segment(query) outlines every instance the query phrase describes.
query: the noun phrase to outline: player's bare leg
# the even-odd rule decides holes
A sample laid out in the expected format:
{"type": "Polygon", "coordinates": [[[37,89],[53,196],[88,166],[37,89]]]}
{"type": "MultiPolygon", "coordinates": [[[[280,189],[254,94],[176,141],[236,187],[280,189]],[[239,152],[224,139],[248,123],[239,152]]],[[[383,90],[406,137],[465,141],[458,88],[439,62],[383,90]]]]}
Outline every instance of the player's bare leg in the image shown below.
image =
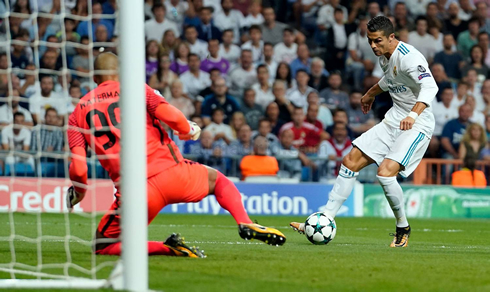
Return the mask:
{"type": "Polygon", "coordinates": [[[406,217],[404,208],[403,191],[396,178],[401,166],[398,162],[390,159],[384,159],[378,169],[377,177],[384,191],[386,197],[392,209],[396,219],[396,231],[393,241],[389,247],[404,247],[408,246],[408,241],[411,231],[409,224],[406,217]]]}
{"type": "MultiPolygon", "coordinates": [[[[324,213],[328,216],[334,218],[342,205],[351,193],[360,170],[374,162],[373,160],[363,153],[355,146],[344,159],[332,190],[329,195],[328,201],[324,213]]],[[[302,234],[304,233],[304,223],[295,222],[291,222],[290,225],[294,230],[302,234]]]]}
{"type": "Polygon", "coordinates": [[[256,239],[271,245],[283,245],[286,240],[285,234],[276,229],[255,224],[251,221],[243,205],[241,194],[233,183],[221,173],[213,168],[207,167],[208,171],[209,185],[209,194],[214,194],[221,207],[230,212],[237,223],[239,228],[239,234],[242,238],[247,240],[256,239]]]}

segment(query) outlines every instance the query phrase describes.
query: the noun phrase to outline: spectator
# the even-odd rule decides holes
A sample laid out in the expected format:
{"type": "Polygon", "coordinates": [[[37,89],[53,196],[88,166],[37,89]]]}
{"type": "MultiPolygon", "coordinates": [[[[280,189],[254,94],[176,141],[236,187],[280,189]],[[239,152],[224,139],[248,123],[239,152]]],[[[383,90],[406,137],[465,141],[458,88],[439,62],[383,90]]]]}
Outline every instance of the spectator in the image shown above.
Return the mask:
{"type": "Polygon", "coordinates": [[[189,70],[181,75],[180,78],[184,86],[184,92],[188,94],[191,99],[196,100],[201,90],[202,90],[211,85],[211,82],[209,73],[205,72],[200,69],[201,63],[199,56],[195,54],[190,54],[188,59],[189,61],[189,70]]]}
{"type": "Polygon", "coordinates": [[[333,134],[331,138],[325,141],[321,142],[319,149],[318,156],[320,158],[326,158],[330,161],[327,162],[328,168],[327,173],[329,177],[334,177],[338,174],[343,158],[352,150],[353,146],[351,141],[348,135],[347,125],[343,123],[334,123],[332,127],[333,127],[333,134]]]}
{"type": "Polygon", "coordinates": [[[248,155],[244,157],[241,161],[240,166],[242,174],[242,178],[245,179],[250,176],[271,175],[276,175],[279,170],[278,162],[275,157],[267,155],[268,143],[266,138],[262,137],[259,137],[253,141],[253,155],[248,155]]]}
{"type": "Polygon", "coordinates": [[[269,74],[267,66],[264,64],[258,66],[256,70],[257,72],[257,76],[258,82],[253,85],[252,88],[255,92],[255,102],[262,107],[263,111],[270,102],[274,101],[275,98],[272,92],[272,88],[269,82],[269,74]]]}
{"type": "Polygon", "coordinates": [[[72,63],[72,68],[78,72],[83,73],[81,74],[75,73],[81,83],[85,82],[90,81],[90,78],[83,75],[90,73],[91,63],[90,65],[89,46],[90,42],[87,36],[81,38],[80,45],[81,43],[82,47],[77,49],[78,54],[74,56],[72,63]]]}
{"type": "Polygon", "coordinates": [[[230,75],[228,81],[230,85],[230,94],[237,97],[243,97],[244,89],[251,87],[255,83],[257,82],[257,74],[253,67],[252,51],[248,50],[242,50],[240,59],[241,63],[241,66],[233,70],[230,75]]]}
{"type": "Polygon", "coordinates": [[[201,64],[201,69],[205,72],[209,73],[212,68],[218,68],[225,77],[230,68],[230,63],[219,55],[219,42],[217,39],[213,39],[208,41],[208,45],[209,55],[201,64]]]}
{"type": "Polygon", "coordinates": [[[394,22],[395,30],[406,29],[411,32],[415,27],[414,26],[414,22],[409,16],[407,11],[406,4],[403,2],[398,2],[395,4],[394,11],[394,16],[395,24],[394,22]]]}
{"type": "Polygon", "coordinates": [[[93,41],[100,42],[110,42],[110,40],[108,30],[106,26],[101,24],[98,24],[95,31],[95,40],[93,41]]]}
{"type": "Polygon", "coordinates": [[[189,11],[189,9],[192,9],[192,14],[194,8],[191,1],[173,0],[169,0],[171,1],[166,1],[164,2],[166,9],[166,18],[174,23],[175,23],[178,28],[182,28],[184,23],[184,18],[188,15],[189,11]]]}
{"type": "Polygon", "coordinates": [[[361,99],[363,95],[360,91],[352,90],[349,96],[349,105],[346,109],[347,114],[349,121],[349,125],[352,130],[356,136],[358,136],[372,128],[376,123],[374,116],[372,111],[370,111],[366,114],[363,113],[361,107],[361,99]]]}
{"type": "Polygon", "coordinates": [[[309,75],[310,73],[311,62],[310,53],[308,47],[306,44],[299,44],[298,47],[297,54],[298,58],[294,59],[291,63],[290,65],[292,76],[294,77],[296,76],[296,72],[300,69],[305,70],[309,75]]]}
{"type": "Polygon", "coordinates": [[[76,2],[75,6],[71,9],[71,13],[74,15],[82,17],[87,17],[88,15],[88,1],[76,1],[76,2]]]}
{"type": "MultiPolygon", "coordinates": [[[[21,81],[21,86],[19,89],[20,94],[28,98],[34,94],[39,92],[40,86],[40,82],[36,80],[37,78],[36,67],[35,65],[31,63],[26,66],[25,71],[26,69],[25,79],[21,81]]],[[[2,69],[2,54],[0,54],[0,69],[2,69]]],[[[2,92],[2,82],[0,82],[0,95],[2,92]]],[[[2,81],[2,75],[0,72],[0,81],[2,81]]],[[[9,85],[8,84],[6,81],[6,83],[5,85],[9,85]]],[[[7,81],[7,80],[7,79],[4,80],[7,81]]]]}
{"type": "Polygon", "coordinates": [[[488,67],[490,67],[490,45],[489,34],[485,32],[480,32],[478,35],[478,45],[482,48],[484,57],[484,64],[488,67]]]}
{"type": "Polygon", "coordinates": [[[206,130],[210,131],[213,135],[215,141],[222,140],[228,145],[234,140],[234,138],[231,127],[223,122],[225,116],[224,109],[217,107],[212,112],[212,120],[210,124],[206,126],[206,130]]]}
{"type": "Polygon", "coordinates": [[[189,1],[192,2],[193,9],[189,9],[187,14],[184,19],[184,27],[190,26],[194,26],[196,27],[200,25],[201,23],[198,13],[204,5],[203,4],[203,0],[193,0],[189,1]]]}
{"type": "Polygon", "coordinates": [[[455,187],[471,188],[475,187],[478,188],[482,188],[486,187],[487,183],[486,177],[484,172],[480,170],[476,170],[476,161],[478,160],[470,156],[465,156],[463,162],[463,166],[461,170],[452,173],[452,186],[455,187]]]}
{"type": "Polygon", "coordinates": [[[478,79],[477,71],[474,69],[469,69],[466,77],[466,81],[468,85],[468,90],[466,94],[471,95],[475,98],[476,102],[476,109],[479,111],[483,111],[485,107],[485,102],[484,104],[483,98],[481,94],[481,90],[482,84],[478,79]]]}
{"type": "Polygon", "coordinates": [[[149,86],[154,89],[159,90],[167,100],[171,100],[173,96],[170,89],[170,85],[179,78],[175,73],[170,70],[170,64],[171,64],[169,56],[163,53],[159,59],[159,63],[156,72],[150,77],[149,82],[149,86]]]}
{"type": "Polygon", "coordinates": [[[81,89],[79,85],[74,84],[72,85],[71,85],[68,92],[69,92],[69,99],[70,101],[67,109],[67,113],[72,113],[79,102],[80,98],[82,98],[82,94],[81,89]]]}
{"type": "Polygon", "coordinates": [[[304,121],[311,124],[320,129],[324,129],[325,128],[322,122],[319,120],[318,119],[319,110],[320,106],[317,104],[308,104],[306,117],[304,121]]]}
{"type": "MultiPolygon", "coordinates": [[[[340,123],[344,123],[347,127],[347,132],[350,139],[353,140],[355,137],[353,130],[350,128],[348,124],[349,120],[346,110],[339,108],[333,111],[333,124],[340,123]]],[[[333,125],[326,127],[326,132],[331,136],[333,136],[333,125]]]]}
{"type": "Polygon", "coordinates": [[[212,39],[216,39],[220,41],[221,41],[221,32],[212,22],[212,8],[208,7],[202,7],[199,12],[199,16],[201,21],[201,25],[197,27],[198,37],[199,39],[204,41],[207,42],[212,39]]]}
{"type": "Polygon", "coordinates": [[[294,81],[293,81],[291,72],[290,68],[288,64],[284,62],[282,62],[278,64],[276,74],[275,80],[277,81],[281,81],[285,82],[286,88],[286,89],[290,89],[295,87],[294,81]]]}
{"type": "Polygon", "coordinates": [[[279,80],[276,80],[273,85],[273,93],[275,98],[274,102],[278,105],[279,109],[279,119],[284,121],[287,122],[291,121],[291,115],[294,109],[294,106],[287,97],[286,92],[286,87],[284,82],[279,80]]]}
{"type": "Polygon", "coordinates": [[[439,89],[436,96],[438,101],[440,100],[440,95],[443,89],[448,87],[451,88],[453,87],[445,72],[444,67],[440,64],[433,64],[431,67],[431,71],[435,81],[439,89]]]}
{"type": "Polygon", "coordinates": [[[464,104],[460,106],[458,114],[458,118],[448,121],[444,127],[442,132],[441,139],[441,145],[444,151],[443,158],[449,158],[456,159],[460,158],[458,151],[460,144],[462,138],[466,129],[469,124],[469,119],[472,114],[472,109],[468,104],[464,104]]]}
{"type": "Polygon", "coordinates": [[[32,133],[31,149],[32,151],[53,152],[60,152],[64,150],[64,135],[60,127],[59,114],[55,108],[48,108],[45,112],[44,120],[43,125],[39,128],[34,129],[32,133]]]}
{"type": "MultiPolygon", "coordinates": [[[[45,17],[39,16],[37,18],[37,27],[36,25],[32,25],[28,27],[29,33],[29,39],[31,42],[36,40],[37,39],[41,41],[47,41],[47,38],[52,35],[55,35],[57,31],[57,26],[51,23],[53,19],[45,17]]],[[[80,34],[79,30],[77,32],[80,34]]],[[[11,35],[16,35],[15,33],[11,35]]],[[[79,26],[80,27],[81,23],[79,26]]]]}
{"type": "Polygon", "coordinates": [[[252,130],[258,130],[258,123],[260,119],[264,114],[263,108],[255,102],[256,94],[255,90],[249,88],[245,90],[243,102],[241,106],[241,111],[245,115],[246,123],[250,126],[252,130]]]}
{"type": "Polygon", "coordinates": [[[347,8],[341,5],[340,4],[340,0],[330,0],[328,4],[323,5],[320,9],[318,13],[318,17],[316,21],[317,26],[320,31],[326,31],[332,27],[336,22],[334,16],[334,12],[337,7],[339,9],[343,11],[342,18],[342,23],[347,23],[349,14],[347,8]]]}
{"type": "MultiPolygon", "coordinates": [[[[90,32],[93,40],[96,40],[95,34],[96,28],[100,25],[104,25],[107,29],[108,39],[112,38],[114,28],[113,23],[109,20],[100,18],[102,15],[102,7],[100,3],[94,2],[92,5],[92,21],[91,19],[92,25],[92,32],[90,32]]],[[[77,33],[82,37],[89,36],[89,21],[83,21],[78,24],[77,33]]],[[[160,39],[156,39],[160,42],[164,31],[161,31],[160,39]]],[[[145,29],[145,35],[149,36],[148,35],[149,31],[145,29]]],[[[146,22],[145,27],[146,29],[146,22]]]]}
{"type": "Polygon", "coordinates": [[[275,148],[273,155],[280,160],[281,169],[278,174],[281,178],[284,176],[294,178],[301,178],[302,164],[309,167],[312,163],[305,154],[299,151],[293,147],[294,134],[292,130],[288,129],[280,133],[280,142],[279,147],[275,148]],[[285,176],[284,171],[286,174],[285,176]]]}
{"type": "Polygon", "coordinates": [[[461,69],[464,65],[464,61],[460,53],[453,50],[454,44],[454,36],[450,33],[445,33],[443,40],[443,51],[437,52],[434,58],[434,63],[442,64],[448,77],[454,80],[459,80],[461,77],[461,69]]]}
{"type": "MultiPolygon", "coordinates": [[[[272,7],[263,7],[262,13],[264,18],[264,22],[261,26],[262,31],[263,35],[263,39],[270,43],[274,46],[281,42],[283,38],[283,30],[289,26],[276,20],[276,13],[272,7]]],[[[305,39],[304,35],[300,31],[295,31],[296,39],[298,43],[303,43],[305,39]]]]}
{"type": "Polygon", "coordinates": [[[288,100],[296,107],[302,107],[305,111],[307,108],[307,98],[309,94],[315,90],[308,86],[309,78],[308,73],[304,70],[301,69],[297,71],[296,77],[296,81],[297,87],[288,91],[287,96],[288,100]]]}
{"type": "Polygon", "coordinates": [[[361,89],[366,71],[372,72],[377,61],[378,61],[371,48],[368,42],[365,41],[367,36],[367,24],[368,20],[365,18],[360,18],[357,30],[349,35],[347,47],[348,51],[348,57],[346,63],[348,75],[353,77],[354,84],[354,88],[361,89]]]}
{"type": "Polygon", "coordinates": [[[239,43],[240,29],[242,24],[244,20],[244,16],[239,10],[233,9],[233,0],[222,0],[221,3],[222,11],[215,14],[214,18],[214,22],[216,26],[220,29],[223,35],[224,40],[224,31],[228,29],[232,31],[234,36],[233,39],[233,43],[239,43]]]}
{"type": "MultiPolygon", "coordinates": [[[[30,151],[31,133],[24,125],[25,122],[23,113],[19,112],[15,112],[13,116],[13,121],[14,123],[8,126],[4,127],[1,133],[2,149],[5,151],[30,151]]],[[[24,163],[29,165],[34,169],[34,161],[32,156],[24,157],[26,156],[19,156],[14,154],[13,156],[7,156],[5,161],[12,169],[14,164],[19,163],[24,163]]]]}
{"type": "Polygon", "coordinates": [[[261,3],[253,0],[249,7],[249,12],[246,16],[243,22],[242,27],[243,28],[249,28],[253,25],[260,25],[264,22],[264,18],[261,13],[262,8],[261,3]]]}
{"type": "Polygon", "coordinates": [[[264,46],[264,42],[262,39],[262,34],[260,26],[256,25],[252,25],[249,30],[250,40],[244,43],[241,48],[243,50],[250,50],[252,53],[253,62],[256,63],[260,62],[262,59],[263,50],[264,46]]]}
{"type": "Polygon", "coordinates": [[[169,57],[171,62],[175,60],[176,58],[176,54],[174,53],[177,49],[177,48],[180,43],[180,39],[176,38],[175,33],[171,30],[166,30],[164,34],[163,39],[161,43],[161,51],[162,55],[166,53],[169,57]]]}
{"type": "MultiPolygon", "coordinates": [[[[60,95],[53,91],[54,87],[53,77],[47,75],[41,76],[40,86],[41,88],[40,93],[34,95],[30,97],[29,104],[29,110],[33,116],[34,124],[39,124],[45,121],[44,120],[45,114],[48,108],[54,108],[58,114],[64,116],[67,112],[67,104],[65,98],[61,97],[60,95]]],[[[64,121],[62,117],[60,121],[64,121]]]]}
{"type": "Polygon", "coordinates": [[[285,28],[283,31],[283,42],[279,43],[274,46],[274,58],[277,63],[284,62],[289,64],[295,59],[297,58],[297,54],[298,46],[295,42],[295,36],[294,31],[290,28],[285,28]]]}
{"type": "Polygon", "coordinates": [[[419,16],[416,21],[416,30],[409,33],[409,41],[407,41],[423,54],[428,61],[430,63],[434,57],[435,53],[436,53],[437,43],[436,39],[428,33],[428,25],[426,17],[423,16],[419,16]]]}
{"type": "Polygon", "coordinates": [[[184,42],[180,42],[182,43],[179,43],[175,51],[174,56],[175,54],[175,59],[170,66],[171,70],[178,75],[180,75],[188,71],[189,70],[188,59],[190,53],[190,49],[188,44],[184,42]]]}
{"type": "Polygon", "coordinates": [[[478,78],[479,80],[483,80],[489,75],[490,71],[486,64],[484,62],[484,52],[481,46],[477,45],[475,45],[471,48],[470,53],[470,62],[465,66],[461,69],[462,73],[463,76],[467,76],[467,72],[471,69],[474,69],[477,73],[479,77],[478,78]]]}
{"type": "Polygon", "coordinates": [[[457,39],[457,43],[458,49],[462,54],[465,59],[468,59],[470,56],[470,51],[473,46],[477,44],[477,39],[480,28],[479,21],[477,18],[471,18],[468,23],[468,30],[464,31],[460,33],[457,39]]]}
{"type": "MultiPolygon", "coordinates": [[[[436,2],[428,2],[426,6],[426,10],[419,14],[417,15],[422,15],[425,13],[426,15],[429,31],[433,28],[437,28],[440,32],[444,27],[442,21],[443,18],[440,18],[438,7],[436,2]]],[[[425,8],[424,6],[420,5],[419,7],[421,8],[425,8]]],[[[427,1],[431,1],[433,0],[429,0],[427,1]]]]}
{"type": "Polygon", "coordinates": [[[318,105],[319,107],[317,118],[322,124],[322,129],[324,129],[328,126],[332,125],[333,123],[333,119],[331,111],[327,108],[325,104],[321,104],[318,92],[314,91],[308,95],[307,102],[309,106],[314,105],[318,105]]]}
{"type": "Polygon", "coordinates": [[[146,82],[148,83],[149,81],[151,76],[157,72],[159,64],[159,58],[161,54],[159,45],[157,41],[155,40],[149,40],[146,44],[146,82]]]}
{"type": "Polygon", "coordinates": [[[485,115],[480,111],[476,109],[476,102],[474,97],[470,95],[468,95],[466,99],[466,104],[470,106],[472,110],[472,114],[469,119],[471,121],[469,122],[480,124],[478,125],[484,126],[485,124],[485,115]]]}
{"type": "MultiPolygon", "coordinates": [[[[488,147],[486,149],[489,156],[490,154],[490,114],[486,116],[485,120],[485,124],[487,140],[489,143],[488,147]]],[[[490,160],[490,157],[488,157],[489,158],[490,160]]]]}
{"type": "Polygon", "coordinates": [[[267,139],[268,143],[268,147],[269,153],[273,153],[273,149],[277,148],[279,144],[279,140],[276,135],[275,135],[271,132],[272,130],[271,122],[267,119],[264,118],[259,121],[259,125],[258,130],[252,132],[252,138],[253,142],[258,136],[263,137],[267,139]]]}
{"type": "Polygon", "coordinates": [[[0,106],[0,129],[2,126],[6,126],[13,123],[14,114],[19,113],[23,114],[23,121],[22,125],[27,126],[33,126],[33,121],[31,113],[23,107],[19,105],[20,98],[20,94],[18,90],[14,89],[7,95],[11,98],[11,103],[8,102],[0,106]]]}
{"type": "Polygon", "coordinates": [[[230,157],[236,156],[243,157],[243,156],[252,154],[253,150],[253,145],[251,137],[252,133],[249,125],[243,124],[239,129],[237,133],[237,139],[231,142],[229,146],[226,149],[226,156],[232,156],[230,157]]]}
{"type": "Polygon", "coordinates": [[[489,116],[490,112],[490,79],[488,79],[483,82],[481,91],[482,97],[483,100],[485,104],[485,108],[482,112],[489,116]]]}
{"type": "Polygon", "coordinates": [[[199,142],[195,144],[195,141],[186,141],[184,148],[184,153],[192,155],[196,157],[195,160],[199,163],[205,164],[210,167],[216,168],[222,172],[225,171],[223,157],[223,153],[226,147],[225,143],[221,141],[217,141],[215,142],[213,134],[209,130],[204,130],[201,134],[199,142]]]}
{"type": "Polygon", "coordinates": [[[265,116],[271,123],[272,131],[271,131],[274,135],[278,136],[279,132],[281,128],[286,122],[286,121],[280,119],[280,115],[279,117],[280,112],[278,104],[275,102],[273,102],[268,105],[266,109],[265,116]]]}
{"type": "Polygon", "coordinates": [[[449,6],[447,12],[448,10],[448,17],[445,21],[444,25],[446,29],[446,31],[452,34],[455,40],[458,40],[458,38],[460,34],[468,29],[468,22],[463,20],[459,17],[459,12],[460,8],[458,3],[456,2],[452,2],[449,6]]]}
{"type": "Polygon", "coordinates": [[[328,51],[327,60],[327,70],[343,70],[345,65],[345,59],[347,48],[347,44],[348,36],[356,29],[351,25],[344,24],[343,19],[343,12],[341,8],[336,8],[334,14],[335,23],[333,25],[328,31],[327,38],[327,53],[328,51]]]}
{"type": "MultiPolygon", "coordinates": [[[[10,54],[11,66],[12,68],[16,68],[25,69],[28,64],[29,64],[29,60],[26,55],[25,46],[22,44],[17,43],[13,43],[11,47],[10,54]]],[[[19,42],[23,41],[23,37],[19,35],[15,37],[15,40],[19,42]]]]}
{"type": "MultiPolygon", "coordinates": [[[[102,4],[103,14],[110,15],[114,15],[116,12],[118,7],[117,6],[116,0],[109,0],[102,4]]],[[[112,22],[114,25],[115,20],[113,20],[112,22]]],[[[65,5],[66,7],[66,2],[65,5]]]]}
{"type": "Polygon", "coordinates": [[[245,118],[244,114],[240,111],[236,111],[232,116],[230,121],[230,125],[234,139],[237,139],[238,134],[239,130],[243,125],[247,124],[245,118]]]}
{"type": "Polygon", "coordinates": [[[459,16],[462,20],[469,21],[472,16],[474,11],[474,7],[470,0],[459,0],[460,9],[459,12],[459,16]]]}
{"type": "Polygon", "coordinates": [[[324,99],[328,107],[332,110],[338,108],[347,108],[349,100],[348,95],[346,92],[340,89],[342,82],[341,76],[339,72],[331,72],[328,79],[329,87],[324,89],[320,93],[320,97],[324,99]]]}
{"type": "Polygon", "coordinates": [[[239,111],[240,108],[238,103],[232,95],[227,94],[227,88],[226,83],[223,78],[219,77],[212,85],[212,89],[214,93],[206,97],[202,104],[202,108],[201,113],[203,117],[204,124],[208,125],[211,121],[211,116],[213,109],[220,108],[224,110],[224,123],[229,125],[230,119],[234,112],[239,111]]]}
{"type": "MultiPolygon", "coordinates": [[[[62,64],[59,60],[59,56],[61,56],[56,52],[51,50],[47,50],[44,54],[41,60],[41,64],[40,64],[42,69],[46,69],[54,71],[60,71],[62,64]]],[[[51,74],[53,78],[56,78],[58,72],[52,72],[51,74]]],[[[83,51],[79,52],[79,54],[83,54],[83,51]]],[[[73,60],[72,62],[72,67],[74,67],[73,60]]]]}
{"type": "MultiPolygon", "coordinates": [[[[211,83],[212,84],[219,78],[224,78],[218,68],[214,68],[209,71],[211,83]]],[[[199,94],[201,97],[205,97],[211,94],[213,94],[212,85],[210,85],[200,92],[199,94]]]]}
{"type": "Polygon", "coordinates": [[[208,57],[208,46],[207,41],[204,41],[198,38],[198,32],[195,26],[189,26],[184,29],[185,42],[186,41],[189,46],[191,54],[192,53],[196,54],[201,58],[199,59],[203,60],[208,57]]]}
{"type": "Polygon", "coordinates": [[[442,133],[444,125],[449,121],[458,117],[458,112],[457,107],[451,106],[454,96],[453,89],[448,87],[442,90],[441,97],[441,101],[433,103],[433,108],[432,110],[434,114],[435,120],[435,127],[433,135],[439,137],[442,133]]]}
{"type": "Polygon", "coordinates": [[[171,83],[170,88],[172,98],[166,100],[170,100],[170,104],[171,104],[177,108],[189,119],[189,117],[193,115],[195,112],[195,108],[191,100],[191,99],[184,95],[183,90],[183,86],[182,81],[178,80],[180,79],[176,79],[171,83]]]}
{"type": "Polygon", "coordinates": [[[276,75],[278,64],[274,59],[274,49],[271,43],[266,42],[265,44],[264,42],[263,57],[263,61],[260,63],[267,66],[269,74],[269,82],[272,83],[274,82],[276,75]]]}
{"type": "Polygon", "coordinates": [[[240,57],[241,51],[240,47],[234,44],[233,41],[235,37],[233,31],[228,29],[229,30],[224,30],[222,33],[222,37],[223,43],[220,44],[219,55],[230,62],[230,71],[231,71],[238,65],[238,61],[240,57]]]}
{"type": "Polygon", "coordinates": [[[175,23],[166,19],[165,20],[166,11],[166,7],[160,2],[155,2],[152,8],[152,12],[155,17],[145,22],[145,35],[147,40],[152,40],[152,39],[156,40],[160,43],[162,40],[164,33],[168,30],[172,30],[177,38],[181,35],[175,23]]]}
{"type": "Polygon", "coordinates": [[[484,129],[481,125],[476,123],[471,123],[473,124],[469,124],[464,135],[462,137],[458,153],[459,153],[459,157],[470,157],[476,160],[480,160],[482,150],[485,148],[487,140],[486,139],[486,134],[484,129]]]}
{"type": "Polygon", "coordinates": [[[328,87],[328,80],[329,72],[324,69],[325,65],[324,61],[321,59],[317,57],[316,57],[312,59],[311,64],[311,72],[309,81],[308,86],[312,87],[313,88],[317,91],[319,92],[328,87]]]}
{"type": "Polygon", "coordinates": [[[322,130],[309,123],[304,122],[305,118],[305,115],[302,108],[295,108],[292,115],[292,121],[287,123],[283,125],[279,132],[279,134],[283,131],[289,129],[293,130],[294,136],[293,146],[305,153],[316,153],[320,142],[328,138],[328,134],[322,130]]]}
{"type": "Polygon", "coordinates": [[[451,107],[455,108],[456,110],[457,111],[460,106],[466,102],[466,98],[468,91],[468,85],[467,83],[463,81],[459,81],[457,87],[457,91],[451,103],[451,107]]]}
{"type": "Polygon", "coordinates": [[[475,3],[476,9],[473,14],[476,18],[477,17],[480,23],[481,31],[490,34],[490,19],[488,19],[488,3],[484,1],[480,1],[477,3],[475,3]]]}

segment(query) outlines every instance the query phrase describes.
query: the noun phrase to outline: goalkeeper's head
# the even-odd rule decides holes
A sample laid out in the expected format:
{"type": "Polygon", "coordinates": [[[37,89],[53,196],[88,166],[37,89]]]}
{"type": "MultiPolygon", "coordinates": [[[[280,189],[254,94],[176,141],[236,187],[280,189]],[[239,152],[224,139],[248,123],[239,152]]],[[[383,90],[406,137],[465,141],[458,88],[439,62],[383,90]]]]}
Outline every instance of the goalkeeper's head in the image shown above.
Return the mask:
{"type": "Polygon", "coordinates": [[[103,52],[96,57],[94,63],[94,69],[95,71],[94,80],[98,85],[106,81],[119,81],[118,70],[118,57],[114,54],[110,52],[103,52]]]}

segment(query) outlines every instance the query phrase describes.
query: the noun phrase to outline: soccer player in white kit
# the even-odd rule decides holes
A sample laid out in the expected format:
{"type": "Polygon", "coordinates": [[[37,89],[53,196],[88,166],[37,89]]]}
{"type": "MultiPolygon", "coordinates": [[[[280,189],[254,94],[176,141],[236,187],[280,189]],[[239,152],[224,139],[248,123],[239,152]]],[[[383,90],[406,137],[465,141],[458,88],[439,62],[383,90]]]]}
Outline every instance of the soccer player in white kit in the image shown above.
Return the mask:
{"type": "MultiPolygon", "coordinates": [[[[390,20],[384,16],[377,16],[369,21],[367,37],[373,51],[379,59],[384,75],[377,84],[370,88],[362,98],[362,110],[366,114],[371,108],[376,96],[388,90],[393,101],[393,107],[387,112],[383,121],[353,141],[354,147],[348,155],[344,157],[338,176],[329,197],[324,213],[329,216],[334,217],[351,192],[360,170],[375,162],[378,166],[377,177],[396,218],[396,232],[390,247],[407,247],[411,230],[405,214],[403,192],[396,178],[398,174],[407,178],[416,168],[426,152],[435,126],[434,116],[430,107],[438,89],[425,58],[420,52],[410,45],[395,39],[394,28],[390,20]]],[[[291,227],[301,233],[304,232],[304,223],[291,222],[291,227]]]]}

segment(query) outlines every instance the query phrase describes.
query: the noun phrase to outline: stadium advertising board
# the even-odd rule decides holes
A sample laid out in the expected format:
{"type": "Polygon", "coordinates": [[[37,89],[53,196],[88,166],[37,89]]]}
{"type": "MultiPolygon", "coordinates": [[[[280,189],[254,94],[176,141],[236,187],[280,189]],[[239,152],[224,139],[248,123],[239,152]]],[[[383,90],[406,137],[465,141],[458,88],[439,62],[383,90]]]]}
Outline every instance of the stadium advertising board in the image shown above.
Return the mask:
{"type": "MultiPolygon", "coordinates": [[[[409,218],[490,218],[490,188],[483,189],[455,188],[447,186],[402,186],[404,194],[406,213],[409,218]]],[[[364,185],[364,216],[389,217],[393,217],[393,213],[380,186],[368,185],[364,185]]]]}
{"type": "MultiPolygon", "coordinates": [[[[308,183],[292,184],[245,183],[234,183],[237,187],[242,195],[242,200],[249,215],[307,215],[318,211],[323,210],[328,198],[328,193],[332,190],[333,185],[308,183]]],[[[214,196],[209,196],[199,203],[178,204],[170,205],[164,208],[162,213],[207,214],[224,214],[227,212],[220,207],[214,196]]],[[[362,216],[362,185],[359,184],[354,190],[353,193],[345,203],[340,210],[338,216],[362,216]]]]}

